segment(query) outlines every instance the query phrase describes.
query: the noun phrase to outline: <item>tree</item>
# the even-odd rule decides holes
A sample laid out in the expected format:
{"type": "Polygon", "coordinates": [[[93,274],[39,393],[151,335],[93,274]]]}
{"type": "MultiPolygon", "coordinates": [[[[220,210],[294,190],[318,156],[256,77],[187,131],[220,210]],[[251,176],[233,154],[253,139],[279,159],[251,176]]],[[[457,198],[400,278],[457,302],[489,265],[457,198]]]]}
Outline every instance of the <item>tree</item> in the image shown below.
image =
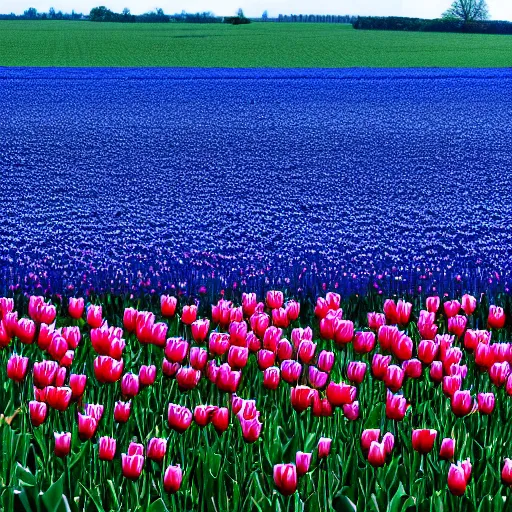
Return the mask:
{"type": "Polygon", "coordinates": [[[25,11],[24,10],[24,15],[26,18],[33,19],[37,18],[37,11],[35,8],[31,7],[30,8],[25,11]]]}
{"type": "Polygon", "coordinates": [[[50,19],[54,19],[55,17],[55,9],[52,7],[50,7],[48,14],[48,16],[50,19]]]}
{"type": "Polygon", "coordinates": [[[267,21],[268,19],[268,13],[266,9],[262,14],[262,17],[261,17],[263,21],[267,21]]]}
{"type": "Polygon", "coordinates": [[[239,8],[237,12],[237,16],[241,19],[244,19],[245,17],[244,13],[243,12],[242,8],[239,8]]]}
{"type": "Polygon", "coordinates": [[[466,22],[485,20],[489,19],[489,13],[486,0],[455,0],[447,11],[443,14],[443,18],[447,19],[458,20],[466,22]]]}

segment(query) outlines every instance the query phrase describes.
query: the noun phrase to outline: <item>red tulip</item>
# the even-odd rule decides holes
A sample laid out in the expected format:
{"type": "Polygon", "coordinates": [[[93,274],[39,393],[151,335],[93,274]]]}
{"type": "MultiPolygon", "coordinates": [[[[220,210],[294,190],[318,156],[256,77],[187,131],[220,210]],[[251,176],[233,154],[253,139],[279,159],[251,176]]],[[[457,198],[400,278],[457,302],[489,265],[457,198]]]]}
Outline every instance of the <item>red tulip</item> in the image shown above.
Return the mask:
{"type": "Polygon", "coordinates": [[[54,360],[59,361],[64,357],[68,349],[68,345],[65,339],[60,335],[56,335],[52,337],[52,338],[47,350],[49,354],[54,360]]]}
{"type": "Polygon", "coordinates": [[[396,307],[396,311],[398,318],[398,323],[401,325],[405,325],[409,323],[412,308],[412,304],[403,300],[399,300],[396,307]]]}
{"type": "Polygon", "coordinates": [[[4,320],[0,320],[0,348],[4,348],[8,346],[11,341],[11,336],[8,331],[5,323],[4,320]]]}
{"type": "Polygon", "coordinates": [[[197,306],[195,305],[187,305],[183,307],[181,320],[184,325],[190,325],[196,320],[197,316],[197,306]]]}
{"type": "Polygon", "coordinates": [[[123,315],[123,325],[127,332],[134,332],[136,331],[138,311],[133,308],[125,308],[123,315]]]}
{"type": "Polygon", "coordinates": [[[327,458],[330,453],[332,440],[333,439],[322,437],[319,439],[318,448],[318,457],[319,459],[323,458],[327,458]]]}
{"type": "Polygon", "coordinates": [[[259,313],[255,312],[250,318],[250,323],[252,331],[260,338],[263,338],[265,332],[269,325],[270,321],[269,316],[264,313],[259,313]]]}
{"type": "Polygon", "coordinates": [[[118,361],[108,356],[97,356],[94,361],[94,371],[96,379],[101,383],[111,383],[115,382],[120,379],[123,370],[124,364],[122,360],[118,361]]]}
{"type": "Polygon", "coordinates": [[[493,412],[495,405],[495,398],[493,393],[479,393],[477,396],[478,408],[481,413],[487,415],[491,414],[493,412]]]}
{"type": "Polygon", "coordinates": [[[144,447],[141,443],[130,442],[127,453],[128,456],[139,455],[143,456],[144,454],[144,447]]]}
{"type": "Polygon", "coordinates": [[[29,408],[30,418],[33,425],[36,428],[41,425],[45,421],[47,414],[47,407],[46,403],[35,401],[29,401],[29,408]]]}
{"type": "Polygon", "coordinates": [[[461,307],[460,303],[456,300],[451,300],[453,301],[448,301],[443,304],[444,311],[447,317],[449,318],[453,317],[459,313],[461,307]]]}
{"type": "Polygon", "coordinates": [[[433,361],[431,365],[429,373],[431,378],[433,382],[438,383],[442,381],[443,377],[443,365],[441,361],[433,361]]]}
{"type": "Polygon", "coordinates": [[[282,360],[287,360],[291,358],[293,353],[293,348],[291,344],[287,339],[283,338],[283,339],[279,340],[277,347],[276,355],[279,360],[284,361],[282,360]]]}
{"type": "Polygon", "coordinates": [[[394,339],[391,346],[391,350],[395,356],[402,361],[411,359],[412,355],[413,345],[411,338],[401,332],[398,337],[394,339]]]}
{"type": "Polygon", "coordinates": [[[285,309],[281,307],[282,308],[273,309],[272,312],[272,322],[274,326],[279,327],[286,328],[288,327],[290,322],[289,318],[285,309]]]}
{"type": "Polygon", "coordinates": [[[176,374],[176,378],[178,385],[180,391],[187,391],[195,388],[198,384],[201,377],[201,372],[191,367],[181,367],[176,374]]]}
{"type": "Polygon", "coordinates": [[[78,432],[79,438],[83,441],[90,439],[95,435],[98,424],[98,421],[94,417],[78,413],[78,432]]]}
{"type": "Polygon", "coordinates": [[[194,421],[201,427],[205,427],[211,420],[213,415],[218,408],[216,406],[208,405],[197,405],[194,410],[194,421]]]}
{"type": "Polygon", "coordinates": [[[495,386],[500,387],[504,385],[508,377],[511,373],[511,368],[508,362],[503,362],[501,363],[497,362],[492,365],[489,371],[489,375],[491,380],[495,386]]]}
{"type": "Polygon", "coordinates": [[[322,350],[318,356],[317,367],[321,370],[328,373],[330,372],[334,364],[335,356],[333,352],[322,350]]]}
{"type": "Polygon", "coordinates": [[[296,462],[297,476],[302,476],[306,474],[309,470],[310,465],[312,457],[312,453],[306,453],[299,451],[296,454],[296,462]]]}
{"type": "Polygon", "coordinates": [[[166,295],[162,295],[160,298],[162,316],[169,318],[173,317],[175,315],[177,306],[177,298],[173,296],[166,295]]]}
{"type": "MultiPolygon", "coordinates": [[[[72,326],[68,327],[62,327],[62,337],[66,340],[67,344],[70,349],[76,349],[79,344],[81,340],[81,335],[80,330],[78,326],[72,326]]],[[[41,336],[41,332],[40,330],[39,339],[41,336]]],[[[41,325],[46,325],[45,323],[41,325]]]]}
{"type": "Polygon", "coordinates": [[[291,338],[294,346],[297,350],[302,340],[308,340],[312,341],[313,337],[313,333],[311,327],[305,328],[296,328],[292,329],[291,338]]]}
{"type": "Polygon", "coordinates": [[[189,349],[189,345],[187,341],[179,337],[174,338],[169,338],[167,341],[164,352],[166,358],[170,361],[174,363],[182,363],[187,355],[189,349]]]}
{"type": "Polygon", "coordinates": [[[425,364],[429,365],[433,362],[436,357],[439,350],[439,345],[435,341],[429,340],[421,340],[418,346],[418,359],[425,364]]]}
{"type": "Polygon", "coordinates": [[[426,307],[428,312],[432,312],[436,313],[438,311],[440,304],[440,298],[437,296],[431,296],[426,299],[426,307]]]}
{"type": "Polygon", "coordinates": [[[391,361],[391,356],[384,356],[378,353],[374,355],[372,361],[372,372],[375,379],[379,380],[383,380],[386,374],[391,361]]]}
{"type": "Polygon", "coordinates": [[[15,299],[11,298],[0,297],[0,320],[8,313],[12,312],[14,308],[14,300],[15,299]]]}
{"type": "Polygon", "coordinates": [[[459,364],[462,358],[462,350],[458,347],[452,347],[447,349],[443,358],[442,357],[443,363],[443,368],[446,374],[450,374],[450,367],[454,364],[459,364]]]}
{"type": "Polygon", "coordinates": [[[384,303],[383,308],[384,313],[388,322],[391,324],[399,324],[398,319],[399,320],[398,316],[397,309],[395,302],[391,299],[387,299],[384,303]]]}
{"type": "Polygon", "coordinates": [[[423,368],[421,362],[417,359],[412,359],[403,362],[402,367],[404,371],[406,377],[412,379],[420,378],[423,372],[423,368]]]}
{"type": "Polygon", "coordinates": [[[156,346],[163,348],[165,348],[168,329],[168,325],[162,322],[154,324],[151,329],[150,342],[156,346]]]}
{"type": "Polygon", "coordinates": [[[394,325],[384,325],[379,328],[378,333],[378,341],[383,351],[390,351],[397,341],[401,334],[398,328],[394,325]]]}
{"type": "Polygon", "coordinates": [[[476,308],[477,304],[476,298],[468,294],[463,294],[461,302],[461,306],[463,310],[468,316],[472,315],[476,308]]]}
{"type": "Polygon", "coordinates": [[[190,360],[190,365],[195,369],[201,371],[205,369],[208,359],[208,354],[206,350],[198,347],[191,347],[189,356],[190,360]]]}
{"type": "Polygon", "coordinates": [[[292,300],[287,303],[285,310],[289,320],[292,322],[297,320],[299,318],[300,312],[300,305],[297,301],[292,300]]]}
{"type": "Polygon", "coordinates": [[[215,409],[211,417],[211,421],[216,431],[220,434],[226,430],[229,426],[229,412],[228,408],[224,407],[220,407],[215,409]]]}
{"type": "Polygon", "coordinates": [[[307,340],[303,340],[300,344],[298,350],[298,356],[301,362],[307,364],[311,364],[314,358],[317,345],[311,341],[307,340]]]}
{"type": "Polygon", "coordinates": [[[87,313],[86,317],[87,319],[87,323],[93,328],[99,328],[103,322],[102,317],[102,306],[91,305],[87,309],[87,313]]]}
{"type": "Polygon", "coordinates": [[[31,296],[29,300],[29,305],[28,310],[30,318],[39,324],[42,323],[51,324],[55,320],[56,314],[56,310],[55,306],[51,305],[45,303],[43,297],[37,296],[31,296]]]}
{"type": "Polygon", "coordinates": [[[492,304],[489,309],[488,320],[488,326],[491,328],[500,329],[504,327],[506,319],[504,311],[502,307],[498,307],[492,304]]]}
{"type": "Polygon", "coordinates": [[[452,397],[455,392],[460,390],[462,385],[462,378],[457,375],[453,376],[447,376],[443,377],[442,386],[443,392],[447,397],[452,397]]]}
{"type": "Polygon", "coordinates": [[[114,412],[114,418],[116,422],[121,423],[125,423],[128,421],[131,411],[131,401],[125,402],[119,401],[115,403],[114,412]]]}
{"type": "Polygon", "coordinates": [[[450,438],[446,438],[442,440],[442,441],[439,455],[441,459],[448,460],[449,460],[453,459],[455,451],[455,440],[454,440],[450,438]]]}
{"type": "Polygon", "coordinates": [[[299,362],[291,360],[286,360],[281,363],[281,375],[283,379],[286,383],[292,384],[297,383],[301,375],[302,371],[302,366],[299,362]]]}
{"type": "Polygon", "coordinates": [[[511,486],[512,484],[512,461],[509,457],[504,459],[504,464],[502,470],[501,476],[502,482],[504,485],[511,486]]]}
{"type": "MultiPolygon", "coordinates": [[[[320,400],[318,392],[314,390],[312,402],[312,408],[313,416],[318,417],[329,417],[333,415],[333,408],[327,398],[321,399],[320,400]]],[[[358,402],[353,402],[354,405],[358,402]]]]}
{"type": "Polygon", "coordinates": [[[278,367],[272,366],[264,370],[263,379],[263,386],[267,389],[271,390],[275,390],[279,386],[280,380],[280,371],[278,367]]]}
{"type": "Polygon", "coordinates": [[[245,317],[249,317],[255,313],[257,302],[257,298],[255,293],[242,293],[242,307],[245,317]]]}
{"type": "Polygon", "coordinates": [[[493,343],[490,347],[493,357],[495,362],[502,362],[509,361],[512,356],[511,347],[510,343],[493,343]]]}
{"type": "Polygon", "coordinates": [[[385,463],[387,454],[384,443],[385,442],[379,443],[376,441],[372,441],[370,445],[368,456],[368,460],[371,465],[375,467],[382,467],[385,463]]]}
{"type": "Polygon", "coordinates": [[[346,418],[350,421],[354,421],[358,419],[360,410],[358,401],[355,401],[351,404],[344,404],[342,407],[343,413],[346,418]]]}
{"type": "Polygon", "coordinates": [[[131,373],[127,373],[122,377],[121,384],[121,392],[124,397],[131,398],[135,397],[139,392],[139,379],[137,375],[131,373]]]}
{"type": "Polygon", "coordinates": [[[335,406],[341,406],[345,404],[350,404],[355,400],[357,393],[357,388],[343,383],[338,384],[332,381],[327,385],[326,395],[331,405],[335,406]]]}
{"type": "MultiPolygon", "coordinates": [[[[143,311],[137,312],[135,311],[130,313],[130,323],[134,321],[132,316],[135,317],[135,331],[137,339],[143,344],[147,344],[151,343],[153,336],[153,328],[155,324],[155,316],[152,312],[143,311]]],[[[127,327],[128,331],[130,329],[127,327]]]]}
{"type": "Polygon", "coordinates": [[[401,395],[395,395],[388,391],[386,397],[386,417],[397,421],[401,421],[404,417],[406,413],[407,407],[407,403],[405,398],[401,395]]]}
{"type": "Polygon", "coordinates": [[[280,493],[285,496],[289,496],[293,494],[297,489],[297,467],[293,464],[276,464],[273,469],[273,475],[275,484],[280,493]]]}
{"type": "Polygon", "coordinates": [[[228,363],[224,363],[219,367],[217,376],[216,381],[217,388],[221,391],[232,393],[236,392],[240,382],[241,378],[241,372],[232,370],[228,363]]]}
{"type": "Polygon", "coordinates": [[[390,454],[394,447],[394,437],[392,433],[388,432],[383,436],[382,444],[383,443],[386,454],[390,454]]]}
{"type": "Polygon", "coordinates": [[[34,321],[26,318],[21,318],[18,322],[15,328],[15,334],[22,343],[27,344],[31,344],[34,340],[36,329],[34,321]]]}
{"type": "Polygon", "coordinates": [[[178,405],[170,403],[168,407],[168,420],[169,426],[180,434],[186,431],[189,427],[192,421],[193,416],[191,412],[188,408],[178,405]]]}
{"type": "Polygon", "coordinates": [[[263,336],[263,348],[271,351],[276,353],[277,348],[282,336],[282,329],[275,326],[272,326],[267,328],[263,336]]]}
{"type": "Polygon", "coordinates": [[[203,319],[199,319],[194,321],[191,325],[191,330],[193,339],[198,343],[204,342],[207,338],[210,325],[210,321],[205,318],[203,319]]]}
{"type": "Polygon", "coordinates": [[[284,299],[283,293],[279,291],[268,291],[266,297],[266,304],[269,308],[274,309],[279,308],[283,305],[284,299]]]}
{"type": "Polygon", "coordinates": [[[452,464],[451,465],[448,472],[448,487],[451,493],[456,496],[461,496],[466,492],[467,483],[464,470],[459,463],[458,465],[452,464]]]}
{"type": "Polygon", "coordinates": [[[247,347],[247,336],[248,330],[247,325],[245,321],[241,321],[239,322],[231,322],[229,326],[229,333],[231,344],[242,347],[247,347]]]}
{"type": "Polygon", "coordinates": [[[164,476],[164,488],[167,493],[172,494],[176,493],[180,489],[182,481],[182,471],[180,465],[174,466],[171,465],[167,467],[164,476]]]}
{"type": "Polygon", "coordinates": [[[365,331],[363,332],[356,332],[353,342],[354,347],[354,351],[361,354],[368,353],[372,351],[375,345],[375,333],[370,331],[365,331]]]}
{"type": "Polygon", "coordinates": [[[310,387],[306,386],[299,386],[291,388],[291,400],[292,406],[296,411],[300,413],[304,411],[309,408],[312,402],[312,396],[313,391],[310,387]]]}
{"type": "Polygon", "coordinates": [[[317,300],[316,306],[314,312],[317,317],[317,318],[321,319],[325,318],[326,315],[330,308],[330,307],[326,299],[319,297],[317,300]]]}
{"type": "Polygon", "coordinates": [[[116,450],[116,440],[113,438],[105,436],[100,437],[98,444],[98,449],[99,459],[105,461],[112,461],[114,457],[116,450]]]}
{"type": "Polygon", "coordinates": [[[488,344],[482,343],[478,343],[475,352],[475,364],[483,369],[487,369],[491,368],[494,363],[494,357],[490,348],[488,344]]]}
{"type": "Polygon", "coordinates": [[[154,461],[158,462],[162,462],[166,453],[167,443],[166,439],[158,438],[151,438],[148,443],[147,450],[147,458],[154,461]]]}
{"type": "Polygon", "coordinates": [[[378,442],[380,435],[380,429],[366,429],[362,432],[361,441],[361,447],[363,451],[368,451],[370,448],[372,442],[374,441],[378,442]]]}
{"type": "Polygon", "coordinates": [[[354,334],[354,325],[352,321],[348,320],[338,320],[334,322],[334,332],[332,338],[338,346],[343,346],[353,340],[354,334]]]}
{"type": "Polygon", "coordinates": [[[457,336],[458,337],[462,336],[466,327],[467,321],[467,317],[460,315],[456,315],[448,318],[448,332],[457,336]]]}
{"type": "Polygon", "coordinates": [[[28,357],[23,357],[15,354],[10,357],[7,363],[7,377],[12,380],[19,383],[24,380],[27,372],[29,362],[28,357]]]}
{"type": "Polygon", "coordinates": [[[138,378],[141,386],[150,386],[155,382],[156,378],[156,366],[152,365],[146,366],[147,365],[142,365],[139,370],[138,378]]]}
{"type": "Polygon", "coordinates": [[[383,313],[369,312],[367,315],[368,323],[368,327],[373,331],[378,331],[380,327],[386,323],[386,318],[384,314],[383,313]]]}
{"type": "Polygon", "coordinates": [[[229,335],[224,333],[212,332],[209,339],[209,351],[212,355],[221,356],[225,354],[229,350],[230,346],[230,340],[229,335]]]}
{"type": "Polygon", "coordinates": [[[43,388],[50,385],[53,385],[55,380],[56,374],[59,367],[57,362],[48,360],[46,361],[38,362],[34,363],[33,370],[33,379],[34,385],[39,388],[43,388]]]}
{"type": "Polygon", "coordinates": [[[309,366],[309,382],[312,388],[319,389],[323,388],[326,384],[329,377],[328,373],[320,371],[314,366],[309,366]]]}
{"type": "Polygon", "coordinates": [[[366,371],[366,362],[361,362],[352,361],[348,364],[347,371],[347,376],[350,381],[356,384],[361,384],[364,379],[366,371]]]}
{"type": "Polygon", "coordinates": [[[426,311],[422,310],[419,317],[417,324],[418,330],[422,338],[430,340],[433,340],[436,334],[437,334],[438,328],[435,324],[435,313],[430,313],[426,311]]]}
{"type": "Polygon", "coordinates": [[[57,410],[61,411],[65,411],[68,407],[71,400],[72,394],[72,390],[68,387],[60,387],[48,386],[46,389],[46,403],[51,407],[57,410]]]}
{"type": "Polygon", "coordinates": [[[391,391],[396,392],[402,387],[403,382],[405,374],[403,370],[399,366],[395,365],[389,365],[387,369],[383,380],[385,384],[391,391]]]}
{"type": "Polygon", "coordinates": [[[71,433],[67,432],[60,433],[54,432],[55,442],[55,455],[58,457],[65,457],[69,454],[71,445],[71,433]]]}
{"type": "Polygon", "coordinates": [[[452,411],[456,416],[461,417],[466,415],[470,413],[473,407],[473,401],[471,396],[470,391],[455,391],[451,398],[451,407],[452,411]]]}
{"type": "Polygon", "coordinates": [[[417,429],[412,431],[412,446],[414,450],[422,454],[426,454],[432,451],[435,440],[437,436],[437,431],[432,429],[417,429]]]}
{"type": "Polygon", "coordinates": [[[242,434],[244,441],[248,443],[252,443],[256,441],[260,437],[262,425],[258,417],[248,420],[244,419],[243,416],[239,415],[239,418],[242,430],[242,434]]]}
{"type": "Polygon", "coordinates": [[[251,352],[256,352],[260,350],[261,348],[261,342],[260,340],[253,331],[251,331],[247,333],[246,342],[246,344],[251,352]]]}
{"type": "Polygon", "coordinates": [[[74,351],[72,350],[68,350],[61,359],[60,358],[59,364],[63,367],[69,368],[72,364],[74,359],[74,351]]]}
{"type": "Polygon", "coordinates": [[[68,312],[72,319],[78,319],[82,317],[84,310],[84,299],[82,298],[69,298],[68,307],[68,312]]]}
{"type": "Polygon", "coordinates": [[[87,379],[86,375],[75,374],[71,374],[69,380],[69,386],[72,392],[72,400],[76,401],[77,400],[82,397],[85,389],[87,379]]]}
{"type": "Polygon", "coordinates": [[[122,470],[123,476],[129,479],[134,480],[138,479],[141,475],[144,463],[144,459],[143,455],[128,455],[124,453],[121,454],[122,460],[122,470]]]}
{"type": "Polygon", "coordinates": [[[227,359],[229,366],[234,369],[240,369],[245,367],[247,363],[249,354],[248,348],[244,347],[235,346],[231,346],[229,349],[227,359]]]}
{"type": "Polygon", "coordinates": [[[86,404],[84,408],[85,409],[85,413],[86,415],[94,417],[98,422],[100,421],[103,415],[104,410],[104,406],[101,404],[86,404]]]}

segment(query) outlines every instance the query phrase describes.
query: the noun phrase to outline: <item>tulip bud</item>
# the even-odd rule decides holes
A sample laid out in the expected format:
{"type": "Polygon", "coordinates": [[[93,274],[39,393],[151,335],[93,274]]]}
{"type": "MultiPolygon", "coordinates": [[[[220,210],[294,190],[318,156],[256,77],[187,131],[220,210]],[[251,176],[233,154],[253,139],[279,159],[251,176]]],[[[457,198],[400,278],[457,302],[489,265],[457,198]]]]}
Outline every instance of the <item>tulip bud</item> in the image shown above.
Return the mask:
{"type": "Polygon", "coordinates": [[[29,408],[30,418],[33,425],[36,428],[41,425],[45,421],[47,414],[47,407],[46,403],[35,401],[29,401],[29,408]]]}
{"type": "Polygon", "coordinates": [[[319,439],[318,448],[318,457],[319,459],[323,458],[327,458],[330,453],[332,440],[329,438],[322,437],[319,439]]]}
{"type": "Polygon", "coordinates": [[[229,426],[229,410],[225,407],[220,407],[215,409],[211,417],[211,421],[214,427],[218,434],[220,434],[227,430],[229,426]]]}
{"type": "Polygon", "coordinates": [[[278,367],[272,366],[264,370],[263,379],[263,386],[267,389],[271,390],[275,390],[279,386],[280,378],[280,371],[278,367]]]}
{"type": "Polygon", "coordinates": [[[158,462],[162,462],[164,457],[166,453],[167,443],[166,439],[156,438],[151,438],[148,443],[147,450],[147,458],[154,461],[158,462]]]}
{"type": "Polygon", "coordinates": [[[161,306],[161,310],[162,316],[169,318],[173,317],[175,315],[177,304],[177,298],[172,296],[166,295],[162,295],[160,298],[161,306]]]}
{"type": "Polygon", "coordinates": [[[181,485],[182,481],[182,471],[179,465],[175,466],[167,466],[164,476],[164,488],[167,493],[172,494],[176,493],[179,489],[181,485]]]}
{"type": "Polygon", "coordinates": [[[192,421],[192,415],[191,411],[187,408],[182,406],[170,403],[168,407],[168,420],[169,426],[180,434],[186,431],[189,427],[192,421]]]}
{"type": "Polygon", "coordinates": [[[115,403],[114,412],[114,418],[116,422],[121,423],[126,423],[130,417],[131,409],[131,401],[125,402],[119,401],[115,403]]]}
{"type": "Polygon", "coordinates": [[[196,319],[197,315],[197,306],[193,305],[189,305],[191,306],[185,306],[183,307],[181,320],[183,324],[187,325],[191,325],[196,319]]]}
{"type": "Polygon", "coordinates": [[[297,489],[297,467],[293,464],[276,464],[273,469],[273,475],[275,484],[278,490],[281,494],[285,496],[289,496],[293,494],[297,489]]]}
{"type": "Polygon", "coordinates": [[[15,382],[21,383],[25,378],[27,372],[29,359],[26,357],[19,356],[15,354],[8,359],[7,365],[7,377],[15,382]]]}
{"type": "Polygon", "coordinates": [[[67,432],[60,433],[54,432],[55,442],[55,455],[62,458],[67,456],[70,452],[71,440],[71,433],[67,432]]]}
{"type": "Polygon", "coordinates": [[[442,440],[442,441],[439,455],[441,459],[448,460],[449,460],[453,459],[455,450],[455,440],[454,440],[450,438],[446,438],[442,440]]]}
{"type": "Polygon", "coordinates": [[[116,439],[109,437],[105,436],[100,438],[98,444],[98,449],[99,459],[105,461],[112,461],[114,457],[116,450],[116,439]]]}
{"type": "Polygon", "coordinates": [[[312,453],[306,453],[299,451],[296,454],[296,462],[297,474],[299,477],[305,475],[309,470],[310,465],[312,457],[312,453]]]}
{"type": "Polygon", "coordinates": [[[437,436],[437,431],[432,429],[417,429],[412,431],[412,446],[414,450],[422,454],[426,454],[432,451],[435,440],[437,436]]]}
{"type": "Polygon", "coordinates": [[[82,317],[84,310],[84,298],[69,298],[68,305],[68,312],[71,318],[78,319],[82,317]]]}
{"type": "Polygon", "coordinates": [[[512,460],[508,458],[506,458],[505,457],[501,475],[502,482],[504,485],[511,486],[512,484],[512,460]]]}
{"type": "Polygon", "coordinates": [[[123,476],[131,480],[135,480],[139,478],[142,472],[143,467],[144,463],[144,459],[143,455],[128,455],[122,452],[122,470],[123,476]]]}

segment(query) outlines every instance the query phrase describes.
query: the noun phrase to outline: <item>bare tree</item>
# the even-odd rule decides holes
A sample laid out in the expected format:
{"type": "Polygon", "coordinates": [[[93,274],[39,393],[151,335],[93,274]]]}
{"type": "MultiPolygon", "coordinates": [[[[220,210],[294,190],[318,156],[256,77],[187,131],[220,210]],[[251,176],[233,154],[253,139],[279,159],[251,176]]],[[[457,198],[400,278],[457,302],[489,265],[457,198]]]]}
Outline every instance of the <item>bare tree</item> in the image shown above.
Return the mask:
{"type": "Polygon", "coordinates": [[[447,11],[443,14],[443,18],[460,20],[466,22],[489,19],[489,13],[486,0],[455,0],[447,11]]]}

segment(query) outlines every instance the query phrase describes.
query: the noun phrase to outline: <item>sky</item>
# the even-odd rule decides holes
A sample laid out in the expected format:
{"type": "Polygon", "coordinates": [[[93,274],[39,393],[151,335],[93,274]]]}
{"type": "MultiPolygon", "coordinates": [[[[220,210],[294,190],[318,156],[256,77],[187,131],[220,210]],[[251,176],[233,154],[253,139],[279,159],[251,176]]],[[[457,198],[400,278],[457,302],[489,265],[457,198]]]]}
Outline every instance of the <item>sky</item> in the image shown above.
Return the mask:
{"type": "MultiPolygon", "coordinates": [[[[387,16],[401,16],[427,18],[438,18],[450,5],[452,0],[287,0],[0,0],[0,13],[13,13],[20,14],[29,7],[34,7],[39,11],[47,12],[50,7],[54,7],[56,11],[70,12],[73,10],[87,14],[94,6],[103,5],[115,12],[121,12],[126,6],[134,14],[140,14],[161,7],[167,15],[185,10],[189,12],[211,11],[217,15],[234,15],[239,7],[243,8],[245,15],[249,17],[259,17],[265,9],[271,18],[280,14],[341,14],[387,16]]],[[[492,20],[512,20],[512,0],[487,0],[492,20]]]]}

